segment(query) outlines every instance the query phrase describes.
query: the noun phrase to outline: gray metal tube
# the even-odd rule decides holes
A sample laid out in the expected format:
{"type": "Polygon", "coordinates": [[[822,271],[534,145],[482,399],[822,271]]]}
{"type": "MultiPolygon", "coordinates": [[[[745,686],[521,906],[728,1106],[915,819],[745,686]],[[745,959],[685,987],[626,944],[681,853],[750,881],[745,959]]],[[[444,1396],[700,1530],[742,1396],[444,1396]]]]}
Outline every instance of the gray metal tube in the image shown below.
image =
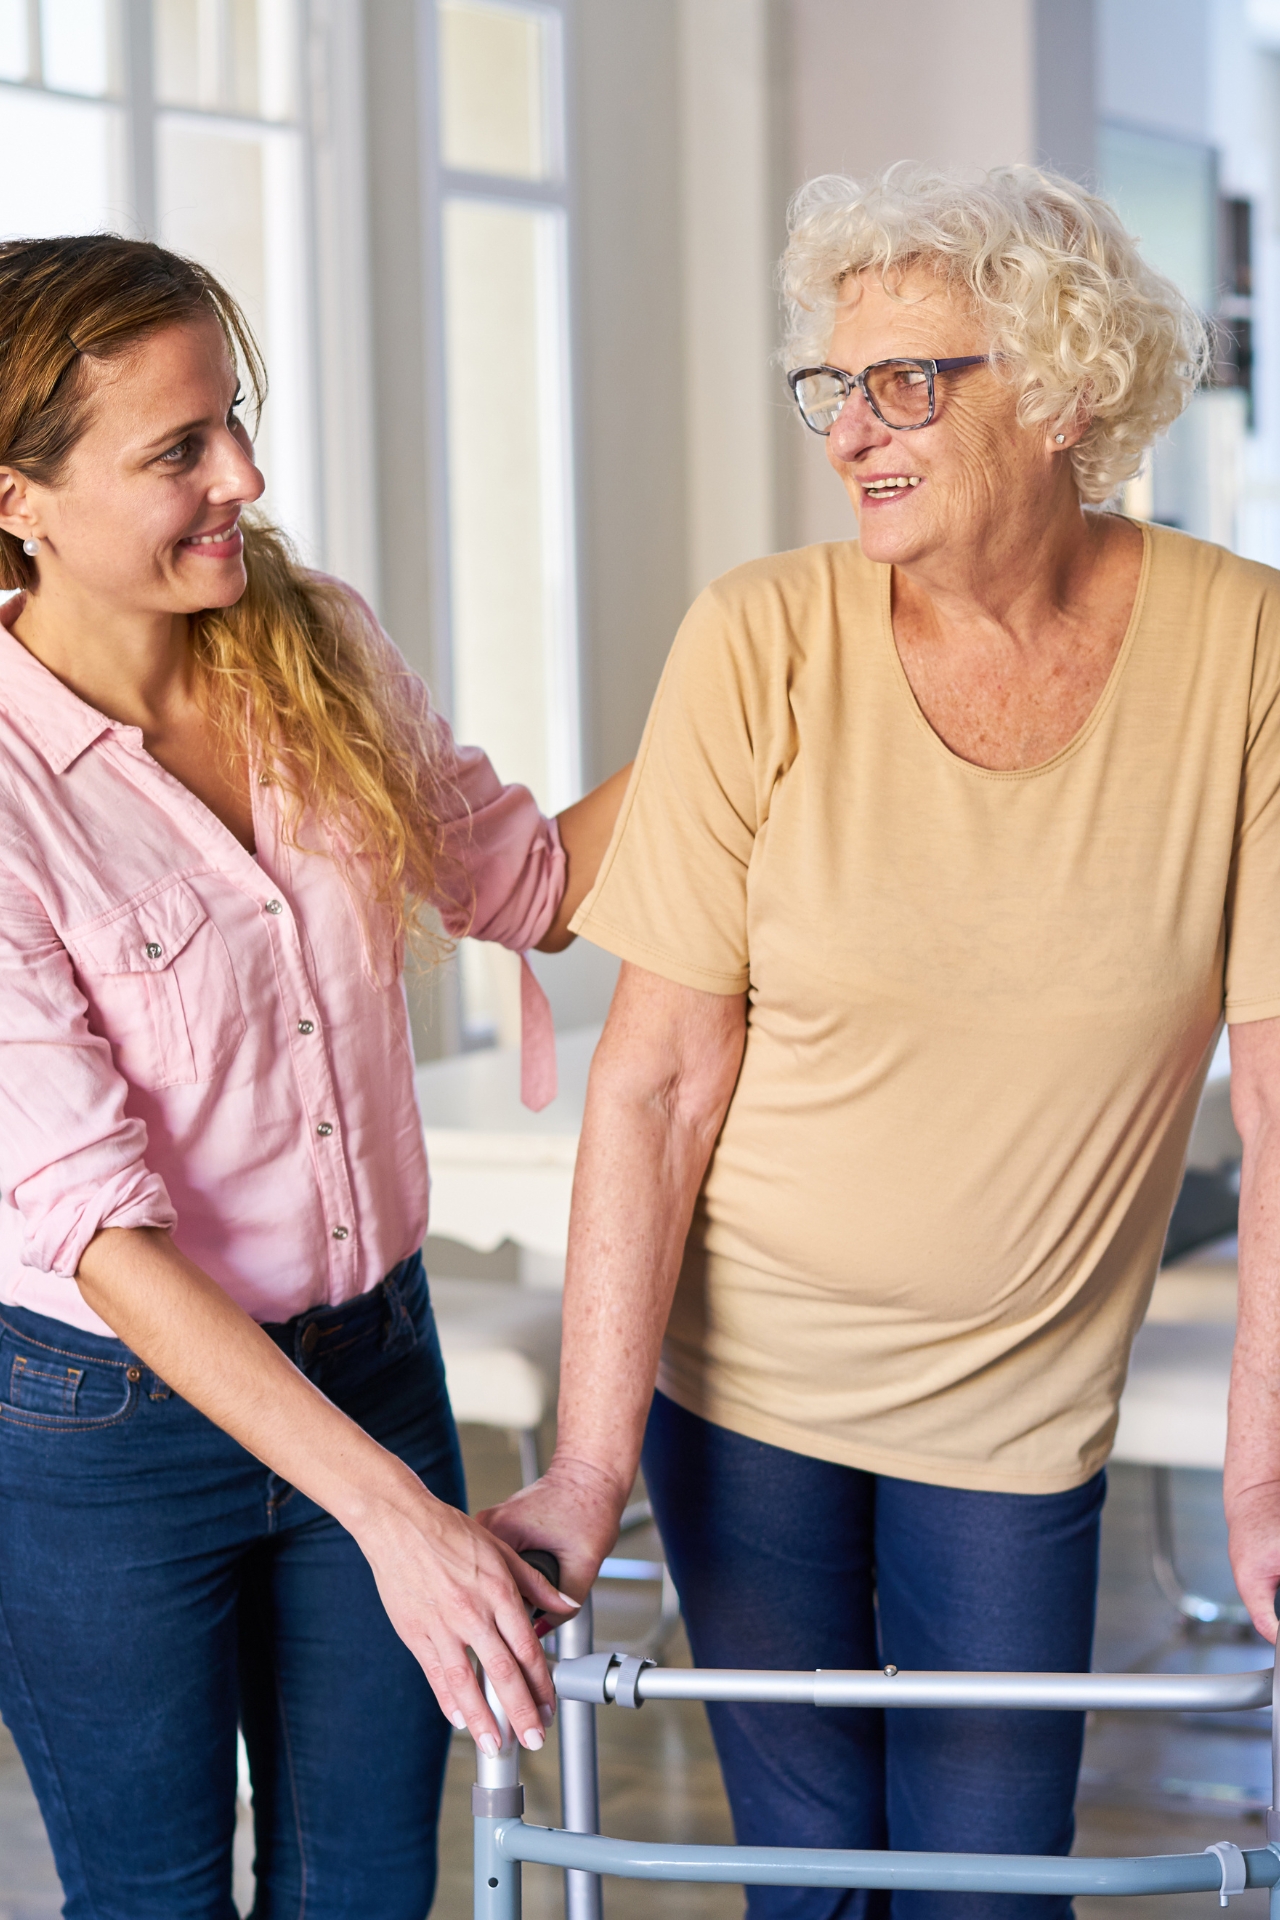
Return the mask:
{"type": "MultiPolygon", "coordinates": [[[[1271,1708],[1271,1804],[1266,1816],[1266,1833],[1268,1841],[1274,1843],[1280,1842],[1280,1641],[1277,1641],[1277,1661],[1274,1668],[1271,1708]]],[[[1273,1896],[1272,1909],[1276,1908],[1277,1902],[1273,1896]]],[[[1276,1613],[1280,1621],[1280,1607],[1276,1613]]]]}
{"type": "Polygon", "coordinates": [[[474,1823],[474,1871],[473,1920],[521,1920],[521,1863],[512,1853],[499,1853],[495,1841],[503,1822],[490,1818],[475,1818],[474,1823]]]}
{"type": "MultiPolygon", "coordinates": [[[[1100,1708],[1160,1711],[1229,1711],[1263,1708],[1272,1702],[1273,1671],[1190,1674],[1048,1674],[848,1671],[806,1672],[662,1668],[650,1667],[640,1675],[637,1686],[638,1701],[683,1700],[813,1704],[817,1706],[1013,1708],[1077,1711],[1100,1708]]],[[[561,1667],[556,1680],[562,1699],[571,1698],[572,1677],[561,1667]]]]}
{"type": "Polygon", "coordinates": [[[503,1743],[497,1755],[490,1758],[476,1749],[477,1785],[487,1788],[516,1788],[520,1782],[520,1748],[503,1707],[487,1675],[482,1675],[486,1701],[497,1722],[503,1743]]]}
{"type": "MultiPolygon", "coordinates": [[[[783,1848],[671,1845],[575,1835],[513,1822],[498,1827],[493,1840],[498,1853],[507,1859],[583,1868],[624,1878],[794,1886],[829,1886],[972,1892],[1090,1895],[1130,1895],[1217,1891],[1221,1885],[1222,1865],[1213,1853],[1108,1859],[905,1852],[813,1850],[783,1848]]],[[[1248,1887],[1271,1887],[1280,1879],[1280,1856],[1268,1847],[1244,1852],[1248,1887]]]]}
{"type": "MultiPolygon", "coordinates": [[[[565,1698],[559,1704],[560,1763],[563,1828],[572,1833],[592,1835],[599,1834],[599,1798],[595,1706],[565,1698]]],[[[565,1920],[602,1920],[602,1885],[597,1874],[570,1869],[565,1872],[565,1920]]],[[[587,1595],[577,1616],[557,1629],[557,1646],[561,1660],[590,1654],[593,1649],[593,1620],[591,1594],[587,1595]]]]}

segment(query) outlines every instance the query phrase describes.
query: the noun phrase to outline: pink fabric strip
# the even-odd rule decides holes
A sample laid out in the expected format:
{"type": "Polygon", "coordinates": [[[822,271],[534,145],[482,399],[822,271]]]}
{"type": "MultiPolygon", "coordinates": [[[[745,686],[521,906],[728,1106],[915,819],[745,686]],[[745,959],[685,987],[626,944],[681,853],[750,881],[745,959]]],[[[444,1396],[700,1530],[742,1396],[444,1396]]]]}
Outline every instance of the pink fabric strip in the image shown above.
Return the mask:
{"type": "Polygon", "coordinates": [[[556,1097],[558,1086],[554,1023],[549,1002],[531,967],[526,953],[521,953],[521,1102],[535,1112],[542,1110],[556,1097]]]}

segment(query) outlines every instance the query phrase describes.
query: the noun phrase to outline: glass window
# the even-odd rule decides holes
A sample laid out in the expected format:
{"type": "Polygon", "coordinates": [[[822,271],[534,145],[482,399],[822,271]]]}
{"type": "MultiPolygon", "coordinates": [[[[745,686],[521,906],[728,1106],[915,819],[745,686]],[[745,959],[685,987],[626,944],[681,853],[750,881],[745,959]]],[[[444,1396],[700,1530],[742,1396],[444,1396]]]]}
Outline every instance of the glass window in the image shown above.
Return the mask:
{"type": "Polygon", "coordinates": [[[272,382],[260,435],[260,456],[269,481],[265,507],[295,535],[310,558],[321,557],[310,247],[305,135],[299,120],[299,0],[153,0],[134,17],[151,23],[154,96],[124,99],[123,6],[120,0],[0,0],[0,142],[27,162],[10,170],[0,194],[0,234],[9,237],[101,230],[144,231],[213,269],[241,303],[262,345],[272,382]],[[144,155],[143,182],[133,175],[144,155]]]}
{"type": "Polygon", "coordinates": [[[209,109],[277,120],[292,118],[295,112],[296,22],[293,0],[154,0],[156,90],[161,104],[209,109]]]}
{"type": "Polygon", "coordinates": [[[130,217],[125,115],[120,100],[119,18],[113,0],[0,0],[0,146],[23,159],[8,169],[0,196],[0,238],[126,226],[130,217]]]}
{"type": "Polygon", "coordinates": [[[1098,136],[1098,160],[1103,192],[1113,201],[1128,227],[1139,237],[1144,255],[1153,266],[1172,279],[1200,311],[1209,313],[1217,306],[1217,191],[1215,154],[1209,146],[1112,123],[1102,123],[1098,136]]]}
{"type": "Polygon", "coordinates": [[[269,483],[264,506],[294,534],[313,558],[319,556],[312,342],[307,295],[309,270],[303,132],[292,120],[297,96],[298,28],[296,0],[155,0],[153,22],[157,99],[156,138],[157,233],[163,243],[208,265],[241,303],[265,354],[272,386],[259,437],[259,456],[269,483]]]}
{"type": "Polygon", "coordinates": [[[29,15],[26,0],[0,0],[0,80],[21,82],[28,79],[30,66],[28,31],[29,15]]]}
{"type": "MultiPolygon", "coordinates": [[[[569,233],[564,187],[563,26],[557,7],[482,0],[437,0],[443,381],[442,492],[447,502],[451,715],[458,737],[484,746],[504,779],[529,785],[546,811],[559,811],[581,792],[568,281],[569,233]]],[[[466,941],[462,951],[463,1025],[471,1044],[518,1034],[518,984],[505,955],[466,941]]]]}
{"type": "Polygon", "coordinates": [[[564,682],[572,619],[566,459],[563,212],[457,199],[445,205],[443,234],[447,387],[447,451],[451,526],[454,712],[461,736],[482,743],[506,778],[527,784],[550,806],[565,804],[576,765],[562,726],[573,710],[573,688],[564,682]]]}
{"type": "Polygon", "coordinates": [[[532,181],[557,178],[561,172],[559,16],[551,10],[493,3],[489,0],[440,0],[440,138],[442,163],[448,168],[532,181]]]}

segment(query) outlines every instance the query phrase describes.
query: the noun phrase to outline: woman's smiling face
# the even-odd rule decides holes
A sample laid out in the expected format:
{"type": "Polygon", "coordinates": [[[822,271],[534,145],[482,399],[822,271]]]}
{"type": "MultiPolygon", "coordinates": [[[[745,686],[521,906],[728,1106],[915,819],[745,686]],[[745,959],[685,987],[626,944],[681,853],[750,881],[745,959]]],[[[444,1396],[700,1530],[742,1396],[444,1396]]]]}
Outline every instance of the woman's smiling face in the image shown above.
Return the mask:
{"type": "Polygon", "coordinates": [[[120,612],[186,614],[235,603],[246,588],[240,510],[260,497],[265,485],[246,429],[236,411],[238,381],[219,323],[212,317],[163,328],[116,358],[90,368],[89,423],[68,457],[65,475],[56,486],[26,485],[26,506],[41,544],[37,562],[41,585],[58,573],[67,587],[85,590],[120,612]]]}
{"type": "MultiPolygon", "coordinates": [[[[869,559],[902,565],[991,546],[1018,523],[1052,517],[1069,471],[1045,427],[1019,424],[1016,392],[988,365],[937,374],[935,414],[929,427],[898,432],[883,425],[857,390],[851,393],[826,440],[828,459],[844,483],[858,520],[861,546],[869,559]]],[[[917,265],[884,286],[876,273],[858,275],[843,289],[826,363],[855,374],[874,362],[896,358],[941,359],[987,353],[988,345],[981,323],[964,296],[927,267],[917,265]]]]}

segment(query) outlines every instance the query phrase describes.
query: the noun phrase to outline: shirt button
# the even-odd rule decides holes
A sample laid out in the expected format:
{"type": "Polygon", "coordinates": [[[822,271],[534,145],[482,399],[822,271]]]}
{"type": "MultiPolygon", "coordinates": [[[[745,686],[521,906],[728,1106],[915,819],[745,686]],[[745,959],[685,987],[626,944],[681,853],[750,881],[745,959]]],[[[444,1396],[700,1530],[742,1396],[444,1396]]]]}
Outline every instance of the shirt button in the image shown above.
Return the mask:
{"type": "Polygon", "coordinates": [[[339,1241],[343,1241],[348,1237],[349,1231],[345,1225],[337,1225],[332,1230],[332,1239],[339,1241]]]}
{"type": "Polygon", "coordinates": [[[316,1130],[317,1134],[322,1137],[326,1137],[331,1136],[334,1130],[332,1124],[327,1122],[322,1122],[317,1125],[316,1130]]]}
{"type": "Polygon", "coordinates": [[[144,950],[145,956],[152,961],[157,960],[162,957],[163,951],[162,946],[154,941],[146,943],[144,950]]]}
{"type": "Polygon", "coordinates": [[[281,901],[277,899],[270,899],[265,904],[265,910],[269,913],[275,915],[279,915],[283,910],[281,901]]]}
{"type": "Polygon", "coordinates": [[[312,1021],[308,1019],[302,1019],[297,1024],[297,1029],[300,1034],[309,1035],[313,1033],[315,1029],[312,1021]]]}

